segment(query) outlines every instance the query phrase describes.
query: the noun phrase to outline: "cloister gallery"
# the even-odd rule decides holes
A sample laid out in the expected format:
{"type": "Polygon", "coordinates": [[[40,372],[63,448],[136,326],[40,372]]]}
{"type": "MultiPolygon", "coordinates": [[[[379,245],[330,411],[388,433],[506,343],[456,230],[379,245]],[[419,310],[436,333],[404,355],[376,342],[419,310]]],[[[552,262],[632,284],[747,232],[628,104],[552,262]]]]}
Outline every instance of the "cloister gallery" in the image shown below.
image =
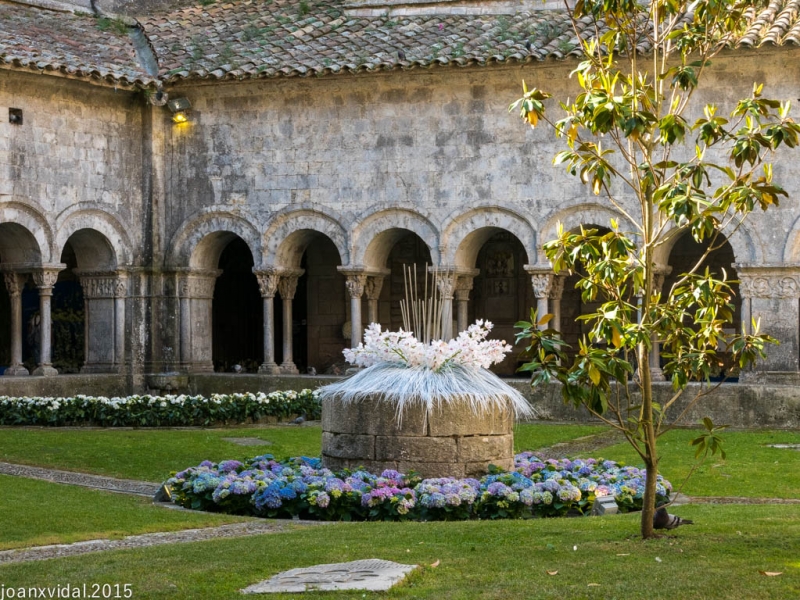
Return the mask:
{"type": "MultiPolygon", "coordinates": [[[[10,116],[0,122],[0,263],[5,283],[0,304],[0,356],[6,376],[120,372],[138,387],[147,373],[232,371],[234,364],[251,373],[342,373],[342,349],[360,340],[366,322],[399,328],[404,264],[437,271],[449,326],[457,332],[478,317],[495,322],[494,336],[513,341],[515,323],[535,307],[552,313],[567,342],[575,344],[582,332],[577,316],[588,311],[570,277],[554,276],[540,247],[558,228],[608,227],[610,219],[626,220],[551,163],[560,143],[547,132],[526,128],[506,110],[526,79],[564,99],[576,90],[568,75],[576,63],[565,14],[547,4],[503,1],[306,3],[245,1],[184,8],[138,4],[137,18],[92,14],[88,1],[0,0],[0,109],[10,116]]],[[[795,160],[777,162],[774,176],[792,196],[778,210],[758,215],[728,234],[728,242],[709,259],[708,267],[736,277],[736,323],[760,317],[763,329],[780,340],[758,371],[741,375],[756,381],[784,382],[797,380],[800,294],[800,170],[795,160]]],[[[800,75],[796,2],[774,2],[758,27],[720,57],[697,95],[725,106],[750,91],[754,80],[765,82],[773,97],[795,99],[800,75]]],[[[675,235],[659,256],[660,284],[667,285],[704,251],[690,236],[675,235]]],[[[512,376],[521,360],[518,348],[496,371],[512,376]]],[[[125,4],[94,2],[94,8],[125,11],[125,4]]]]}

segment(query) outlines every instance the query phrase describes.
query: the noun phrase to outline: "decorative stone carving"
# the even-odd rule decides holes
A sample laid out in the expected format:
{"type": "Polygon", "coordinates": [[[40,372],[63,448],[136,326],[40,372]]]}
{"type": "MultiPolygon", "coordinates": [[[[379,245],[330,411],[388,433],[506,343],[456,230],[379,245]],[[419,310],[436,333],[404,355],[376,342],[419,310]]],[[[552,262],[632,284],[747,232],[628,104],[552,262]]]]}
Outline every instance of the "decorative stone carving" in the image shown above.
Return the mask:
{"type": "Polygon", "coordinates": [[[535,273],[531,275],[531,280],[535,297],[538,298],[547,298],[549,297],[554,277],[552,273],[535,273]]]}
{"type": "Polygon", "coordinates": [[[352,274],[346,276],[346,286],[351,299],[357,299],[361,298],[364,292],[368,276],[363,274],[352,274]]]}
{"type": "Polygon", "coordinates": [[[548,294],[548,298],[554,300],[559,300],[562,298],[566,277],[560,276],[554,274],[551,278],[551,285],[548,294]]]}
{"type": "Polygon", "coordinates": [[[278,288],[280,277],[277,272],[257,271],[255,273],[258,282],[259,288],[262,298],[274,298],[278,288]]]}
{"type": "Polygon", "coordinates": [[[117,293],[118,279],[116,273],[97,273],[79,272],[78,274],[83,290],[84,298],[88,299],[109,298],[113,298],[117,297],[117,293]]]}
{"type": "Polygon", "coordinates": [[[743,298],[768,298],[783,299],[800,298],[800,275],[789,274],[785,271],[771,273],[767,272],[757,273],[739,273],[740,293],[743,298]]]}
{"type": "Polygon", "coordinates": [[[474,277],[470,276],[458,276],[454,293],[457,301],[468,301],[469,299],[470,292],[473,288],[474,277]]]}
{"type": "Polygon", "coordinates": [[[186,298],[203,299],[213,299],[216,279],[223,271],[218,270],[210,271],[193,271],[185,274],[183,278],[179,281],[178,291],[180,297],[186,298]]]}
{"type": "Polygon", "coordinates": [[[456,287],[456,276],[452,273],[439,273],[436,280],[439,292],[443,300],[452,300],[454,296],[454,292],[456,287]]]}
{"type": "Polygon", "coordinates": [[[119,274],[116,281],[115,286],[114,294],[116,298],[125,298],[127,295],[127,279],[124,274],[119,274]]]}
{"type": "Polygon", "coordinates": [[[19,297],[23,289],[29,275],[12,272],[5,272],[3,275],[6,288],[11,297],[19,297]]]}
{"type": "Polygon", "coordinates": [[[60,269],[41,269],[33,272],[32,274],[34,282],[41,292],[49,290],[52,291],[53,286],[56,284],[60,269]]]}
{"type": "Polygon", "coordinates": [[[295,294],[299,277],[305,272],[301,269],[299,272],[295,271],[287,273],[281,274],[279,283],[278,284],[278,290],[282,300],[292,300],[295,294]]]}
{"type": "Polygon", "coordinates": [[[365,293],[368,300],[374,301],[379,299],[382,289],[385,277],[383,276],[374,276],[370,275],[367,279],[365,287],[365,293]]]}

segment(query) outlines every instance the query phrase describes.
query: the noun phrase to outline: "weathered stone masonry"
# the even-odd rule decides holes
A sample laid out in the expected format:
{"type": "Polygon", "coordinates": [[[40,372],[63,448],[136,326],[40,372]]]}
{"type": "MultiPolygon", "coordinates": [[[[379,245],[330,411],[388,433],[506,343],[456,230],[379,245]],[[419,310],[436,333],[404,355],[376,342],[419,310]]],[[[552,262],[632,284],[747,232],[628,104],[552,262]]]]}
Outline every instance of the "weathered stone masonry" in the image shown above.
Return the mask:
{"type": "MultiPolygon", "coordinates": [[[[513,322],[528,315],[531,305],[553,313],[571,336],[580,334],[571,321],[583,310],[563,277],[555,277],[539,249],[558,227],[607,226],[610,218],[619,218],[576,181],[550,165],[559,145],[545,129],[530,131],[506,107],[519,95],[522,78],[552,92],[557,99],[574,93],[569,61],[225,82],[183,80],[163,87],[170,98],[188,98],[192,106],[188,124],[173,124],[169,110],[135,87],[30,72],[8,65],[0,71],[0,117],[10,108],[23,109],[22,125],[0,119],[0,267],[4,274],[8,338],[0,338],[0,364],[7,375],[54,374],[46,324],[62,280],[78,281],[83,297],[84,346],[83,373],[125,373],[132,388],[146,385],[149,374],[227,371],[232,360],[248,359],[245,369],[271,375],[339,369],[341,348],[357,342],[369,321],[397,327],[396,299],[402,294],[402,262],[427,262],[440,273],[449,318],[445,327],[463,329],[475,317],[494,320],[498,337],[513,338],[513,322]],[[26,329],[31,313],[22,314],[22,295],[37,293],[41,324],[34,364],[26,329]],[[230,261],[246,264],[242,293],[225,290],[219,279],[230,261]],[[242,296],[250,294],[258,309],[242,311],[242,296]],[[75,265],[62,262],[74,253],[75,265]]],[[[760,318],[763,330],[782,340],[751,379],[784,382],[797,380],[800,294],[800,163],[793,156],[777,162],[774,176],[793,196],[776,210],[758,214],[729,236],[734,266],[741,283],[738,304],[743,319],[760,318]]],[[[726,106],[751,89],[753,80],[764,81],[773,97],[794,98],[800,66],[797,48],[730,51],[716,62],[699,96],[726,106]]],[[[674,248],[664,248],[659,260],[668,278],[674,248]]],[[[516,357],[501,365],[501,373],[514,372],[516,357]]]]}

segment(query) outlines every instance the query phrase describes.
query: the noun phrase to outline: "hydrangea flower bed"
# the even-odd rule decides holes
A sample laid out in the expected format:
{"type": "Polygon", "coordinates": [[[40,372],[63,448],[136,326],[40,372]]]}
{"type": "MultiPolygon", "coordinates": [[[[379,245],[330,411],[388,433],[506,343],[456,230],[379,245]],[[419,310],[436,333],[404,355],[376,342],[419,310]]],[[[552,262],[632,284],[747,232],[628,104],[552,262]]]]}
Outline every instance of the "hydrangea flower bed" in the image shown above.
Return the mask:
{"type": "Polygon", "coordinates": [[[209,397],[184,395],[109,397],[80,395],[67,398],[37,397],[14,397],[0,396],[0,425],[79,425],[148,427],[155,426],[197,426],[218,423],[240,423],[258,420],[263,417],[285,418],[305,414],[307,419],[320,419],[321,404],[317,394],[308,389],[300,391],[278,391],[267,394],[259,393],[213,394],[209,397]]]}
{"type": "MultiPolygon", "coordinates": [[[[588,512],[597,496],[613,495],[622,511],[640,510],[644,491],[645,473],[637,468],[610,461],[587,459],[540,460],[530,451],[515,456],[515,469],[510,472],[491,472],[480,480],[447,478],[425,479],[391,470],[375,475],[362,470],[333,472],[323,467],[319,458],[299,457],[277,462],[272,455],[262,455],[245,462],[231,460],[215,463],[207,461],[178,473],[166,482],[173,492],[173,501],[187,508],[275,518],[299,518],[325,520],[449,520],[545,517],[588,512]]],[[[672,486],[659,475],[657,486],[657,502],[668,502],[672,486]]]]}

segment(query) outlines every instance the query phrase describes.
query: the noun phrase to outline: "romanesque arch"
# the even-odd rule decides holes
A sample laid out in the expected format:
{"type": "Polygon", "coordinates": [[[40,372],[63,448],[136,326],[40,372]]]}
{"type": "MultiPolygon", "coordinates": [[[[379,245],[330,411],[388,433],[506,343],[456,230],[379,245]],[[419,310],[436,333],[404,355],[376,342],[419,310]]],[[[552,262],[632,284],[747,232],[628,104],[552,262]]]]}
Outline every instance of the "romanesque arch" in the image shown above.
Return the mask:
{"type": "Polygon", "coordinates": [[[195,269],[216,269],[221,252],[229,242],[237,236],[243,239],[253,254],[254,259],[260,258],[262,254],[261,236],[256,226],[248,219],[233,213],[214,211],[187,219],[172,237],[169,247],[167,262],[167,266],[178,267],[190,266],[195,269]]]}
{"type": "Polygon", "coordinates": [[[518,213],[505,208],[493,206],[476,208],[466,213],[453,216],[443,229],[442,239],[444,251],[443,263],[459,268],[474,269],[478,254],[483,246],[493,235],[504,231],[514,235],[526,251],[528,262],[535,263],[537,259],[536,236],[534,228],[528,220],[518,213]]]}
{"type": "Polygon", "coordinates": [[[60,215],[56,225],[55,247],[60,255],[69,239],[79,257],[79,269],[95,269],[99,268],[114,269],[119,265],[129,265],[132,257],[130,238],[125,228],[116,217],[98,209],[77,209],[60,215]]]}
{"type": "Polygon", "coordinates": [[[354,225],[352,236],[352,245],[351,264],[365,266],[371,268],[384,268],[394,245],[410,232],[415,234],[427,245],[433,265],[440,265],[439,246],[439,232],[430,220],[418,213],[407,209],[395,208],[380,211],[367,216],[354,225]]]}
{"type": "Polygon", "coordinates": [[[350,255],[348,251],[347,232],[336,215],[330,215],[314,209],[302,209],[280,214],[274,218],[264,233],[264,251],[263,264],[276,267],[291,268],[299,268],[302,257],[309,245],[322,236],[326,237],[333,243],[343,264],[348,264],[350,255]]]}
{"type": "Polygon", "coordinates": [[[0,237],[0,256],[3,262],[19,264],[31,263],[38,264],[51,262],[51,254],[54,238],[52,230],[45,217],[34,208],[19,202],[0,203],[0,226],[2,233],[0,237]]]}

